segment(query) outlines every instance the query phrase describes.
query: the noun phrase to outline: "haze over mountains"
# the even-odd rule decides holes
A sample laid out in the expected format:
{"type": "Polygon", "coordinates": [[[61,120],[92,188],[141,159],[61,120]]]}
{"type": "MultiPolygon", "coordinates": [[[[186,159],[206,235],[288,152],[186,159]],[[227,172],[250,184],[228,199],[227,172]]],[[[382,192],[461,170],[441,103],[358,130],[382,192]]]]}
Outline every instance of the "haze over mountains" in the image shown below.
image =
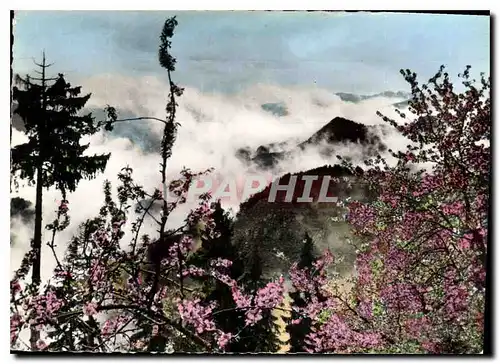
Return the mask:
{"type": "MultiPolygon", "coordinates": [[[[408,143],[405,139],[381,125],[382,121],[374,114],[378,110],[393,117],[393,104],[407,99],[398,93],[366,98],[350,98],[355,101],[345,101],[339,96],[325,90],[258,85],[233,95],[203,93],[193,88],[187,88],[179,101],[178,120],[181,124],[169,168],[169,179],[175,179],[183,166],[199,171],[212,167],[224,178],[238,178],[251,173],[263,173],[272,180],[288,173],[295,173],[337,163],[336,154],[352,158],[357,163],[370,154],[389,147],[395,149],[408,143]],[[262,146],[269,149],[269,154],[280,149],[288,152],[288,156],[262,169],[262,163],[242,160],[237,151],[246,148],[254,154],[262,146]],[[262,106],[268,104],[280,104],[287,113],[279,116],[262,106]],[[348,133],[354,131],[354,137],[350,139],[348,133]]],[[[90,140],[89,154],[112,152],[106,172],[94,180],[82,182],[76,192],[68,196],[72,225],[57,237],[59,251],[64,250],[64,242],[69,240],[81,222],[97,214],[103,201],[102,184],[107,178],[117,187],[116,176],[120,169],[128,165],[134,169],[134,179],[148,189],[160,188],[158,168],[159,158],[157,154],[162,128],[161,122],[120,122],[112,133],[95,135],[90,140]]],[[[96,76],[83,83],[83,92],[93,92],[87,105],[97,118],[106,104],[117,106],[119,117],[152,116],[163,118],[167,89],[164,83],[154,78],[131,79],[123,77],[113,78],[96,76]]],[[[17,236],[12,252],[12,267],[16,267],[29,244],[32,229],[17,218],[11,222],[17,236]]],[[[55,190],[48,190],[44,196],[44,224],[53,219],[59,195],[55,190]]],[[[173,213],[169,221],[170,227],[179,226],[191,206],[184,205],[173,213]]],[[[19,121],[13,118],[12,145],[25,141],[19,121]]],[[[34,202],[34,188],[22,185],[18,192],[13,191],[13,197],[21,197],[34,202]]],[[[223,201],[223,206],[236,213],[240,208],[240,202],[223,201]]],[[[48,262],[42,275],[47,278],[51,271],[51,255],[42,251],[48,262]]],[[[145,233],[155,234],[156,228],[152,220],[145,224],[145,233]]],[[[129,240],[130,226],[126,226],[127,233],[123,240],[125,245],[129,240]]]]}
{"type": "Polygon", "coordinates": [[[306,140],[288,149],[286,142],[278,143],[271,143],[267,145],[259,146],[255,152],[250,151],[249,148],[241,148],[236,152],[236,156],[247,163],[254,163],[260,168],[264,170],[271,169],[284,160],[294,155],[299,155],[307,149],[316,148],[319,150],[320,154],[328,158],[335,157],[338,145],[347,145],[354,149],[359,149],[365,157],[373,156],[378,152],[382,152],[387,149],[386,145],[382,142],[379,133],[385,134],[389,128],[385,126],[368,126],[340,117],[336,117],[329,122],[306,140]]]}

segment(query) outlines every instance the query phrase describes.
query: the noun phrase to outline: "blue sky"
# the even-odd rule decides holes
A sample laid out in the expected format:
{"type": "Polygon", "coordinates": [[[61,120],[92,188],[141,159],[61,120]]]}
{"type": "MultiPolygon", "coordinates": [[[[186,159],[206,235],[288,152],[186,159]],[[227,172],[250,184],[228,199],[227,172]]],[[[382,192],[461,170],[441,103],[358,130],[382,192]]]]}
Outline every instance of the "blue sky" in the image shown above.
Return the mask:
{"type": "Polygon", "coordinates": [[[206,91],[232,92],[258,82],[282,85],[317,86],[331,90],[358,93],[374,93],[387,90],[406,90],[407,86],[399,73],[400,68],[409,68],[426,78],[430,77],[442,64],[446,64],[452,75],[462,71],[465,65],[471,64],[474,71],[490,73],[490,18],[482,16],[372,13],[265,12],[122,12],[33,11],[17,13],[14,31],[14,72],[26,73],[33,69],[32,57],[39,58],[44,48],[50,62],[55,62],[52,71],[83,77],[103,73],[114,73],[131,76],[150,74],[165,78],[165,73],[158,64],[157,55],[159,36],[164,20],[176,14],[179,22],[173,41],[173,53],[179,64],[174,79],[183,85],[196,87],[206,91]]]}

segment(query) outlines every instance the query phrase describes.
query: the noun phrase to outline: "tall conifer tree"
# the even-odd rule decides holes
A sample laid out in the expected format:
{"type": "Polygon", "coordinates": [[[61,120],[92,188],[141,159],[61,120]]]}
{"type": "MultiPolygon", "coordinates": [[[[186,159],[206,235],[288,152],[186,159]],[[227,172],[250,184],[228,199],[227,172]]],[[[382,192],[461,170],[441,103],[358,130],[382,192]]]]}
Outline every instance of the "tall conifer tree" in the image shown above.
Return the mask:
{"type": "MultiPolygon", "coordinates": [[[[80,144],[81,137],[96,133],[104,123],[96,122],[91,113],[82,115],[78,112],[84,107],[91,95],[81,96],[81,86],[74,87],[60,74],[54,78],[49,78],[46,73],[48,66],[44,53],[42,64],[35,64],[41,69],[36,71],[41,77],[16,77],[16,85],[13,89],[12,97],[18,106],[14,111],[23,121],[28,142],[13,147],[11,151],[11,172],[16,183],[18,177],[36,186],[35,221],[34,237],[31,246],[33,252],[32,273],[32,288],[36,291],[40,283],[41,267],[42,221],[43,188],[54,186],[61,192],[65,200],[67,191],[74,192],[80,180],[95,178],[96,173],[104,171],[111,154],[87,156],[83,155],[89,146],[80,144]]],[[[40,333],[32,329],[31,343],[33,350],[40,333]]]]}

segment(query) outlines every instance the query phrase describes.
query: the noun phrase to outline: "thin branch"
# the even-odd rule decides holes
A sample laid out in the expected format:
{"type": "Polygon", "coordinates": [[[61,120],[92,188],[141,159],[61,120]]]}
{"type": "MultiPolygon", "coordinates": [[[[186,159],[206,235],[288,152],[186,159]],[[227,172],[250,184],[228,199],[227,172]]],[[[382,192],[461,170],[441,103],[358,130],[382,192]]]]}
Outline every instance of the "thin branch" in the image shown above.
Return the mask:
{"type": "Polygon", "coordinates": [[[166,125],[168,125],[168,122],[165,120],[159,118],[153,117],[138,117],[134,118],[118,119],[111,122],[113,123],[129,121],[148,120],[153,120],[161,122],[166,125]]]}
{"type": "MultiPolygon", "coordinates": [[[[166,324],[173,327],[183,334],[187,336],[197,343],[205,347],[210,350],[212,349],[211,344],[199,336],[188,330],[183,327],[179,322],[175,322],[171,320],[163,315],[157,313],[156,317],[161,319],[166,324]]],[[[97,308],[98,311],[106,310],[123,309],[134,310],[140,313],[146,314],[148,318],[154,319],[155,316],[151,317],[148,311],[138,306],[130,305],[122,305],[119,304],[115,305],[108,305],[102,306],[97,308]]]]}

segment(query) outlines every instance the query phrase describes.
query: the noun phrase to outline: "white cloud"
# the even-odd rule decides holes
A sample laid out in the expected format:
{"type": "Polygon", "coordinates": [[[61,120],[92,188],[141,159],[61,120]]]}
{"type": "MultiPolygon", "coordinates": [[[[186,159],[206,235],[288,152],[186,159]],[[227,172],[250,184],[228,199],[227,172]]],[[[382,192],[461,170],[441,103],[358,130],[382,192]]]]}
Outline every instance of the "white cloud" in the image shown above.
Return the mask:
{"type": "MultiPolygon", "coordinates": [[[[402,99],[375,98],[356,104],[341,101],[339,97],[325,90],[302,88],[286,88],[270,85],[258,84],[235,95],[205,94],[196,89],[188,88],[180,99],[177,120],[181,125],[168,168],[169,179],[177,178],[182,167],[186,166],[196,172],[212,167],[226,178],[240,178],[255,170],[247,167],[234,156],[238,148],[248,146],[254,149],[263,144],[294,139],[303,141],[334,117],[339,116],[369,125],[381,124],[382,120],[374,114],[378,110],[393,116],[391,104],[402,99]],[[288,116],[278,117],[261,109],[261,103],[284,102],[288,110],[288,116]]],[[[100,134],[90,138],[89,154],[111,152],[112,155],[105,173],[90,181],[82,181],[76,192],[68,196],[71,220],[71,226],[56,238],[59,253],[64,250],[65,244],[75,233],[78,225],[97,214],[104,198],[102,187],[105,179],[111,180],[116,189],[118,171],[127,165],[133,168],[135,181],[148,189],[161,188],[159,174],[159,156],[145,153],[126,139],[100,134]]],[[[153,76],[139,78],[111,75],[100,75],[82,81],[83,92],[92,92],[92,96],[87,106],[101,108],[108,104],[137,114],[164,118],[168,92],[167,85],[153,76]]],[[[321,156],[317,149],[309,148],[303,153],[294,156],[275,170],[275,176],[286,171],[293,172],[310,169],[326,164],[336,164],[336,158],[327,159],[321,156]]],[[[56,206],[60,196],[53,188],[44,192],[44,225],[54,218],[56,206]]],[[[18,266],[23,252],[28,249],[30,234],[20,229],[26,240],[12,249],[11,257],[12,269],[18,266]]],[[[45,246],[43,253],[43,280],[49,277],[55,263],[45,246]]],[[[396,149],[408,143],[394,133],[382,137],[383,141],[396,149]]],[[[180,224],[190,206],[185,206],[170,217],[170,227],[180,224]]],[[[139,121],[154,134],[161,136],[163,124],[155,122],[139,121]]],[[[23,186],[16,195],[35,201],[35,188],[23,186]]],[[[338,154],[359,157],[359,151],[348,145],[339,147],[338,154]]],[[[13,130],[13,145],[23,142],[24,135],[13,130]]],[[[156,227],[150,223],[145,230],[154,236],[156,227]]],[[[130,240],[130,232],[123,240],[126,245],[130,240]]],[[[233,203],[226,206],[237,210],[238,205],[233,203]]],[[[45,241],[50,236],[45,233],[45,241]]]]}

